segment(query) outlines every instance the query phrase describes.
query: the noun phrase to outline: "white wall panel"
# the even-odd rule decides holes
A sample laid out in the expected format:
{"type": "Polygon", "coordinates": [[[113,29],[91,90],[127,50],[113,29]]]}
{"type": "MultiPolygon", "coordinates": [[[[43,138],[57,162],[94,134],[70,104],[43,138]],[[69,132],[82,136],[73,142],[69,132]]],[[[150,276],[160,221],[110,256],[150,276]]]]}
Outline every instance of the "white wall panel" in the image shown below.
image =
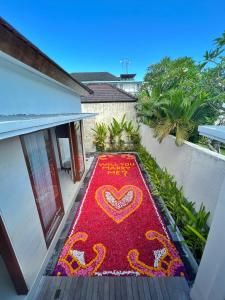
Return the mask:
{"type": "Polygon", "coordinates": [[[0,142],[0,211],[15,252],[26,281],[29,287],[31,286],[39,270],[47,251],[42,229],[32,190],[28,173],[19,138],[12,138],[0,142]]]}
{"type": "Polygon", "coordinates": [[[136,124],[136,112],[135,108],[136,102],[120,102],[116,103],[82,103],[82,112],[93,113],[99,113],[96,117],[92,119],[88,119],[83,121],[84,131],[84,143],[86,152],[94,152],[95,148],[93,144],[93,136],[94,132],[92,130],[95,126],[96,122],[103,122],[108,125],[112,122],[113,117],[117,119],[117,120],[121,120],[124,114],[125,114],[128,121],[132,120],[136,124]]]}
{"type": "Polygon", "coordinates": [[[196,202],[196,207],[199,208],[202,202],[205,205],[206,209],[210,211],[211,215],[208,223],[211,224],[212,219],[218,200],[221,191],[225,185],[225,156],[216,153],[189,142],[185,142],[184,146],[178,147],[175,144],[175,140],[173,136],[166,137],[161,144],[154,138],[152,129],[145,125],[141,125],[142,144],[155,159],[161,168],[166,168],[171,175],[174,175],[179,186],[183,186],[184,194],[188,200],[196,202]]]}
{"type": "Polygon", "coordinates": [[[75,92],[43,74],[0,52],[0,92],[1,90],[0,99],[0,115],[27,114],[50,114],[73,113],[79,113],[81,110],[79,95],[75,92]]]}

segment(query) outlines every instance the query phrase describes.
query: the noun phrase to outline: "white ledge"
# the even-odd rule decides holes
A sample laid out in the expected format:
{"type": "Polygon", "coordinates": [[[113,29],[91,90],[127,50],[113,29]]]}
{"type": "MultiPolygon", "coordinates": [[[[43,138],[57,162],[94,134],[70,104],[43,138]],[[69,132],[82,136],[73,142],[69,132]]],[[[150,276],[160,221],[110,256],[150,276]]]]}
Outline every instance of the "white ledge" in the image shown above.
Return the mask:
{"type": "Polygon", "coordinates": [[[97,115],[96,113],[76,113],[72,114],[48,115],[18,115],[4,116],[0,116],[0,140],[32,132],[40,130],[47,128],[50,128],[55,126],[88,118],[91,118],[97,115]]]}

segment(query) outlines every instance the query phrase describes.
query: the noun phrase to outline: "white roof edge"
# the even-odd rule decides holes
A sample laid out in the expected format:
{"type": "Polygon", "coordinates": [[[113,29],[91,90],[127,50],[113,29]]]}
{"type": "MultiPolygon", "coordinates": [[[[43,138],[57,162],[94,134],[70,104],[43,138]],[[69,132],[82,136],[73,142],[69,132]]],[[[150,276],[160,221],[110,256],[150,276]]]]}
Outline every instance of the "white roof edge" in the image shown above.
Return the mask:
{"type": "Polygon", "coordinates": [[[200,135],[207,137],[211,139],[219,141],[223,143],[225,143],[225,126],[213,125],[205,125],[203,126],[199,126],[198,129],[200,135]]]}
{"type": "Polygon", "coordinates": [[[99,114],[95,113],[79,113],[75,114],[63,115],[33,116],[7,116],[2,116],[3,120],[0,119],[0,140],[25,134],[45,129],[72,122],[94,117],[99,114]]]}
{"type": "Polygon", "coordinates": [[[80,88],[84,90],[84,93],[79,92],[79,88],[76,90],[47,75],[28,65],[15,58],[4,52],[0,50],[0,58],[8,62],[8,63],[13,64],[17,66],[27,72],[29,72],[42,79],[52,83],[53,84],[69,92],[78,96],[88,95],[88,93],[84,88],[80,86],[80,88]]]}

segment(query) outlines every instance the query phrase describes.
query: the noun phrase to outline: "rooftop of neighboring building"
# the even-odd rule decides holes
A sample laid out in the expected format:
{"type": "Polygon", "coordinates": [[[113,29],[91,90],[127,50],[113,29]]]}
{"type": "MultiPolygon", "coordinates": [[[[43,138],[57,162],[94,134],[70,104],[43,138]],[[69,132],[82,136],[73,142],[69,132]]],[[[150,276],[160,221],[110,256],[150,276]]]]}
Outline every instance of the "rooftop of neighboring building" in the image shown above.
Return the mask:
{"type": "Polygon", "coordinates": [[[133,80],[135,78],[136,74],[126,73],[124,74],[120,74],[120,80],[133,80]]]}
{"type": "Polygon", "coordinates": [[[108,72],[78,72],[76,73],[71,73],[71,74],[76,80],[83,81],[118,81],[119,79],[120,78],[108,72]]]}
{"type": "Polygon", "coordinates": [[[81,97],[81,102],[84,103],[90,103],[119,102],[136,102],[137,98],[121,89],[117,87],[107,83],[91,83],[86,85],[93,91],[93,94],[81,97]]]}
{"type": "Polygon", "coordinates": [[[109,82],[128,81],[133,81],[136,75],[137,74],[129,74],[131,73],[125,74],[120,74],[120,76],[116,76],[111,73],[107,72],[75,72],[70,74],[76,79],[82,82],[109,82]]]}

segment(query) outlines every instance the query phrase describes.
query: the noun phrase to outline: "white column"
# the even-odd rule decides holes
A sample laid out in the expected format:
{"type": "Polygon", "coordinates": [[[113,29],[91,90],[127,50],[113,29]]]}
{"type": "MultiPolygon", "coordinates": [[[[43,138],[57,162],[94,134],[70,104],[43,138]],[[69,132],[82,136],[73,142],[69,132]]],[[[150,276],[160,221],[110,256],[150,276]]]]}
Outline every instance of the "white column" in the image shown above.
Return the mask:
{"type": "Polygon", "coordinates": [[[193,287],[191,291],[191,299],[196,300],[225,300],[225,179],[221,190],[216,209],[213,218],[210,230],[204,252],[198,271],[193,287]]]}

